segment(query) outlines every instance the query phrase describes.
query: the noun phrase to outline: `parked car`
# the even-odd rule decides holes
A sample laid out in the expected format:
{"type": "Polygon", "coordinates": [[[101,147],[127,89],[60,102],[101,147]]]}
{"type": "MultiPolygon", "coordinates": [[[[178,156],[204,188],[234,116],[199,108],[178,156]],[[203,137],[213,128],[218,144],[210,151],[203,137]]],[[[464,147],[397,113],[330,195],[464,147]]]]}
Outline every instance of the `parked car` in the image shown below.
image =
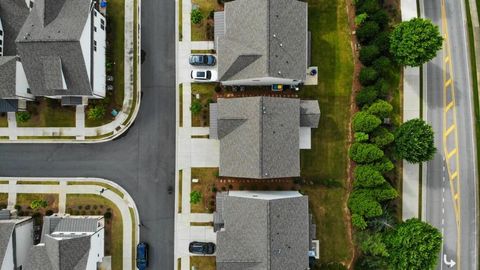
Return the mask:
{"type": "Polygon", "coordinates": [[[212,72],[209,70],[192,70],[191,73],[191,78],[194,80],[207,81],[212,79],[212,72]]]}
{"type": "Polygon", "coordinates": [[[194,241],[189,244],[189,252],[195,254],[202,254],[200,255],[209,254],[213,254],[215,251],[215,244],[210,242],[198,242],[194,241]]]}
{"type": "Polygon", "coordinates": [[[148,264],[148,244],[144,242],[142,242],[137,245],[137,250],[136,263],[138,270],[144,270],[147,268],[148,264]]]}
{"type": "Polygon", "coordinates": [[[191,55],[189,59],[189,61],[190,65],[199,66],[205,66],[203,65],[209,66],[213,66],[216,64],[216,60],[215,56],[211,55],[191,55]]]}

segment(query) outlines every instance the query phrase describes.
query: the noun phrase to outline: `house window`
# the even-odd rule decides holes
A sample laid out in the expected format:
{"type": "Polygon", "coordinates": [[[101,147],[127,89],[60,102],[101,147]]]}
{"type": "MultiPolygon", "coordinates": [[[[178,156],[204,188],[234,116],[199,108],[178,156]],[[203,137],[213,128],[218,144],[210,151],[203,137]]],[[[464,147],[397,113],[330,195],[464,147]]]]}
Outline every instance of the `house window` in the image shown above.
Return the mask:
{"type": "Polygon", "coordinates": [[[0,36],[3,36],[3,30],[0,30],[0,36]]]}
{"type": "Polygon", "coordinates": [[[0,47],[0,53],[2,53],[3,49],[3,47],[0,47]]]}
{"type": "Polygon", "coordinates": [[[31,89],[29,88],[27,88],[27,93],[30,94],[31,94],[31,89]]]}
{"type": "Polygon", "coordinates": [[[0,45],[3,45],[3,40],[0,40],[0,45]]]}
{"type": "Polygon", "coordinates": [[[94,16],[97,17],[97,11],[95,9],[94,13],[94,16]]]}
{"type": "Polygon", "coordinates": [[[31,1],[29,3],[30,8],[33,8],[34,3],[35,2],[31,1]]]}
{"type": "Polygon", "coordinates": [[[105,21],[102,19],[100,19],[101,25],[101,29],[104,30],[105,30],[105,21]]]}
{"type": "Polygon", "coordinates": [[[97,49],[97,43],[94,39],[94,51],[98,50],[97,49]]]}
{"type": "Polygon", "coordinates": [[[97,32],[97,29],[94,25],[94,32],[97,32]]]}

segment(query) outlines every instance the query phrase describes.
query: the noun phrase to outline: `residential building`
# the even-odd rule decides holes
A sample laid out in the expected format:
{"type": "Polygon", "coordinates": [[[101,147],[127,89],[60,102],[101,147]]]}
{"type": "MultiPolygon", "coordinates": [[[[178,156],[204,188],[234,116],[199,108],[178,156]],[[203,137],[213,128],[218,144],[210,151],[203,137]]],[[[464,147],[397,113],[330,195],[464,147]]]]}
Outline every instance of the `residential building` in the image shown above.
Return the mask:
{"type": "Polygon", "coordinates": [[[106,38],[106,19],[95,7],[95,0],[37,0],[33,1],[17,0],[0,0],[0,39],[2,44],[0,58],[0,111],[14,111],[18,109],[25,109],[25,100],[32,100],[38,96],[61,99],[63,105],[76,105],[86,103],[87,98],[103,98],[106,94],[106,64],[105,60],[106,38]],[[18,107],[18,100],[22,101],[18,107]]]}
{"type": "Polygon", "coordinates": [[[309,53],[308,52],[308,18],[307,3],[295,0],[237,0],[224,3],[224,11],[214,13],[214,39],[218,62],[218,78],[223,85],[270,85],[274,84],[297,85],[303,83],[306,77],[309,53]]]}
{"type": "Polygon", "coordinates": [[[304,100],[289,98],[256,96],[258,97],[230,98],[218,98],[217,103],[210,103],[210,138],[220,140],[220,155],[219,176],[264,179],[294,177],[300,177],[300,149],[310,148],[311,142],[311,128],[317,128],[320,116],[320,109],[317,100],[304,100]]]}
{"type": "Polygon", "coordinates": [[[296,191],[231,191],[216,194],[216,212],[214,212],[214,230],[216,234],[216,270],[238,270],[242,269],[259,270],[305,270],[309,269],[309,263],[314,257],[318,257],[318,241],[314,241],[316,233],[316,227],[308,209],[308,197],[302,195],[296,191]]]}
{"type": "Polygon", "coordinates": [[[104,254],[104,220],[103,216],[69,216],[53,215],[44,217],[42,231],[41,242],[33,247],[29,250],[28,258],[24,268],[26,270],[97,270],[97,264],[103,260],[104,254]]]}
{"type": "Polygon", "coordinates": [[[33,221],[31,217],[16,217],[16,211],[10,212],[10,210],[2,209],[4,210],[0,210],[0,270],[22,269],[27,258],[28,251],[33,244],[33,221]]]}

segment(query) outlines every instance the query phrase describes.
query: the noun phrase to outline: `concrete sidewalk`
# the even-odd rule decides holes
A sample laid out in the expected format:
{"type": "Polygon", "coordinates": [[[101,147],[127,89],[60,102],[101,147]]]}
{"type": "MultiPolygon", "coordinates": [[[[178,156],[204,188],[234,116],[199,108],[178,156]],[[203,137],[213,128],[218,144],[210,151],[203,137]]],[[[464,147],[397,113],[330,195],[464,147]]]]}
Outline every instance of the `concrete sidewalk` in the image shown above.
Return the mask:
{"type": "MultiPolygon", "coordinates": [[[[402,197],[402,216],[403,220],[415,217],[416,218],[420,218],[419,207],[419,200],[421,191],[419,187],[420,175],[420,166],[417,164],[411,164],[403,160],[403,174],[402,197]]],[[[404,86],[403,119],[404,122],[415,118],[423,118],[420,114],[421,103],[420,96],[420,68],[404,67],[404,78],[403,82],[404,86]]],[[[402,21],[407,21],[418,16],[417,11],[417,0],[401,0],[402,21]]]]}
{"type": "Polygon", "coordinates": [[[125,3],[125,12],[124,16],[125,20],[124,57],[124,98],[121,110],[112,122],[98,127],[85,127],[85,115],[81,113],[82,109],[77,106],[76,111],[76,127],[60,127],[56,128],[46,127],[17,127],[14,113],[8,113],[9,126],[0,128],[0,136],[10,137],[8,140],[0,140],[0,143],[71,143],[102,142],[111,140],[120,135],[132,124],[135,119],[139,109],[141,98],[134,99],[134,91],[136,91],[136,96],[140,98],[141,92],[141,75],[140,46],[141,35],[140,31],[137,31],[137,40],[134,39],[134,28],[141,29],[140,24],[142,20],[138,20],[138,25],[134,25],[134,12],[138,12],[138,18],[140,18],[140,13],[141,1],[138,1],[136,8],[133,0],[127,0],[125,3]],[[134,58],[137,57],[137,81],[134,83],[134,58]],[[35,137],[48,137],[44,139],[24,139],[18,140],[18,136],[35,137]],[[134,45],[138,45],[137,55],[134,55],[134,45]],[[49,137],[65,137],[65,138],[53,139],[49,137]],[[105,136],[102,138],[94,138],[92,137],[105,136]]]}
{"type": "Polygon", "coordinates": [[[34,193],[59,194],[59,213],[65,213],[66,194],[86,194],[102,196],[111,201],[117,206],[121,213],[123,226],[123,247],[122,260],[123,262],[122,269],[131,269],[134,267],[133,262],[134,254],[132,254],[133,247],[139,242],[139,230],[135,230],[135,239],[132,238],[133,229],[133,225],[136,224],[135,228],[137,228],[139,221],[138,211],[134,202],[130,195],[122,188],[113,182],[102,179],[92,178],[2,178],[2,180],[8,180],[10,184],[0,184],[0,193],[8,193],[8,208],[12,210],[16,202],[16,197],[18,193],[34,193]],[[124,194],[123,198],[116,193],[108,189],[100,195],[100,192],[105,186],[95,185],[68,185],[69,181],[75,182],[82,181],[97,182],[103,184],[107,184],[119,190],[124,194]],[[33,181],[59,181],[60,185],[26,184],[17,184],[18,180],[33,181]],[[130,207],[134,210],[134,221],[130,214],[130,207]]]}

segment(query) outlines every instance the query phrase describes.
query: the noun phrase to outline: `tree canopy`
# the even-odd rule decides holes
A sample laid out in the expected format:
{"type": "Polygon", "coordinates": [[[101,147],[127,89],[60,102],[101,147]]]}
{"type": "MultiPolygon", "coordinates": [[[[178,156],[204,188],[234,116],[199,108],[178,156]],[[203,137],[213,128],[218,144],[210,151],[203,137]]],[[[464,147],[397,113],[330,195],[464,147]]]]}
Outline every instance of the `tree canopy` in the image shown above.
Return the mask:
{"type": "Polygon", "coordinates": [[[432,159],[436,151],[434,144],[434,134],[431,126],[421,119],[412,119],[402,124],[395,132],[395,151],[398,156],[399,157],[411,163],[419,163],[430,160],[432,159]]]}
{"type": "Polygon", "coordinates": [[[362,112],[358,112],[353,116],[352,123],[353,129],[355,132],[359,132],[370,133],[380,125],[382,121],[377,117],[374,115],[367,112],[366,112],[360,111],[362,112]]]}
{"type": "Polygon", "coordinates": [[[437,53],[442,47],[443,39],[439,31],[438,26],[434,25],[429,19],[414,18],[409,21],[402,22],[396,26],[391,35],[390,51],[398,63],[408,66],[417,67],[427,62],[435,57],[437,53]]]}
{"type": "Polygon", "coordinates": [[[392,111],[393,111],[393,107],[391,104],[384,100],[378,99],[380,100],[376,100],[373,104],[368,107],[367,112],[376,116],[382,119],[385,118],[389,117],[392,111]]]}
{"type": "Polygon", "coordinates": [[[354,172],[354,176],[355,180],[354,185],[356,187],[374,187],[383,184],[385,181],[385,179],[380,172],[374,169],[374,167],[367,165],[360,165],[355,168],[354,172]]]}
{"type": "Polygon", "coordinates": [[[380,159],[384,156],[384,152],[376,146],[372,144],[362,143],[355,143],[350,147],[349,151],[349,155],[352,160],[358,163],[370,163],[376,161],[380,159]]]}
{"type": "Polygon", "coordinates": [[[429,224],[414,218],[406,221],[399,225],[386,236],[385,241],[389,255],[389,263],[392,269],[434,269],[438,260],[438,255],[440,251],[442,242],[442,237],[440,231],[429,224]]]}

